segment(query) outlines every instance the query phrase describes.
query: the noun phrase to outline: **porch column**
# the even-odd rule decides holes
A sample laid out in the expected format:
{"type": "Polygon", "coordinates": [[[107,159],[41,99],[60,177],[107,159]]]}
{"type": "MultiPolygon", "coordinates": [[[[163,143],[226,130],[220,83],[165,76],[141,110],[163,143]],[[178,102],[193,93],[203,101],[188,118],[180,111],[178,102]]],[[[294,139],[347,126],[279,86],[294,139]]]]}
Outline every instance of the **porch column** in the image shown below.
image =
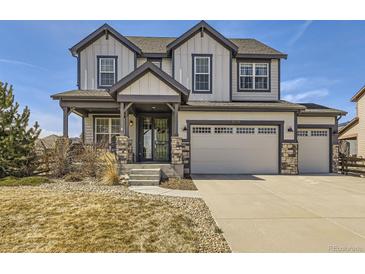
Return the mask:
{"type": "Polygon", "coordinates": [[[174,104],[174,107],[172,113],[172,136],[178,136],[178,104],[174,104]]]}
{"type": "Polygon", "coordinates": [[[120,103],[120,135],[123,136],[125,135],[125,120],[124,107],[124,103],[120,103]]]}
{"type": "Polygon", "coordinates": [[[129,110],[126,110],[125,115],[125,135],[129,137],[129,110]]]}
{"type": "Polygon", "coordinates": [[[63,137],[68,138],[68,117],[70,112],[69,111],[69,107],[62,107],[63,111],[63,137]]]}

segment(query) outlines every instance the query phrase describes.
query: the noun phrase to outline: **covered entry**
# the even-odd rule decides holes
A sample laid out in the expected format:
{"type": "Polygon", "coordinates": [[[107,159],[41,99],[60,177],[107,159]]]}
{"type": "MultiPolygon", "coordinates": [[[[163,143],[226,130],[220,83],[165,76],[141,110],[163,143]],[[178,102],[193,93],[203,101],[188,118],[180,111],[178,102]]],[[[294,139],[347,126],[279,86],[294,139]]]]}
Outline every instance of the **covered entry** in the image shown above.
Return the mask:
{"type": "Polygon", "coordinates": [[[330,130],[328,129],[302,128],[298,130],[298,137],[299,149],[298,153],[299,169],[299,173],[330,173],[330,130]]]}
{"type": "Polygon", "coordinates": [[[191,173],[196,174],[277,174],[279,170],[279,126],[255,125],[250,126],[232,125],[191,125],[191,173]]]}

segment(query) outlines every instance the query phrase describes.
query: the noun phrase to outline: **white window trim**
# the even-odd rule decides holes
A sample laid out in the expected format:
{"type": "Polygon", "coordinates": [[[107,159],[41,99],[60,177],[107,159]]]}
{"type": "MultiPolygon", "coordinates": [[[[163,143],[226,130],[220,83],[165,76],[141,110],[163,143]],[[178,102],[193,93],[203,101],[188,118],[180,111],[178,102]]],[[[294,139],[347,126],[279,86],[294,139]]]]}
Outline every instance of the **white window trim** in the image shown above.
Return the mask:
{"type": "Polygon", "coordinates": [[[199,92],[210,92],[211,90],[211,80],[212,78],[210,74],[211,74],[211,57],[209,56],[194,56],[194,89],[192,90],[199,92]],[[197,89],[196,86],[196,75],[208,75],[208,89],[197,89]],[[196,66],[197,62],[195,61],[198,59],[208,59],[208,72],[206,73],[197,73],[196,70],[196,66]]]}
{"type": "Polygon", "coordinates": [[[95,131],[94,138],[94,143],[98,142],[97,141],[97,135],[103,135],[108,134],[108,141],[110,145],[111,143],[112,134],[120,134],[120,132],[112,132],[112,119],[121,119],[118,117],[97,117],[95,118],[94,133],[95,131]],[[108,119],[108,133],[98,133],[97,130],[97,121],[100,120],[105,120],[103,119],[108,119]]]}
{"type": "MultiPolygon", "coordinates": [[[[113,57],[99,57],[98,61],[99,63],[99,78],[98,76],[99,84],[98,82],[99,87],[110,87],[114,85],[102,85],[101,80],[101,74],[104,73],[113,74],[113,79],[117,78],[116,77],[116,59],[113,57]],[[102,68],[101,64],[103,59],[112,59],[113,61],[113,72],[107,71],[102,71],[101,66],[102,68]]],[[[114,81],[115,83],[115,80],[114,81]]]]}
{"type": "Polygon", "coordinates": [[[239,79],[238,83],[239,87],[239,90],[269,90],[270,82],[269,84],[270,78],[269,76],[270,74],[269,68],[270,69],[269,63],[250,63],[244,62],[246,63],[239,63],[239,79]],[[267,87],[266,89],[260,88],[261,89],[256,89],[255,85],[256,71],[256,65],[266,65],[267,69],[267,76],[259,75],[256,77],[266,77],[267,79],[267,87]],[[241,87],[241,77],[252,77],[252,82],[253,80],[252,87],[253,88],[245,88],[241,87]],[[245,75],[241,74],[241,67],[245,65],[252,65],[252,70],[253,68],[252,75],[245,75]]]}

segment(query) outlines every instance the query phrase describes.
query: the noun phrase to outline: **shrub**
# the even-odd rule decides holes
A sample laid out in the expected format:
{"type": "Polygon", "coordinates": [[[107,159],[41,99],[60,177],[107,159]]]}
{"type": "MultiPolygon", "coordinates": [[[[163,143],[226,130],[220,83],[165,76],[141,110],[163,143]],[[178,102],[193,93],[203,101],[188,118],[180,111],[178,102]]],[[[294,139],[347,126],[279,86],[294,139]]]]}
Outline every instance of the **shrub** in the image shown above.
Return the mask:
{"type": "Polygon", "coordinates": [[[83,180],[83,175],[78,172],[72,172],[67,174],[63,177],[65,181],[74,182],[79,182],[83,180]]]}
{"type": "Polygon", "coordinates": [[[114,185],[119,183],[119,174],[118,163],[116,157],[113,153],[109,152],[104,152],[100,157],[101,163],[101,171],[102,179],[104,183],[110,185],[114,185]]]}

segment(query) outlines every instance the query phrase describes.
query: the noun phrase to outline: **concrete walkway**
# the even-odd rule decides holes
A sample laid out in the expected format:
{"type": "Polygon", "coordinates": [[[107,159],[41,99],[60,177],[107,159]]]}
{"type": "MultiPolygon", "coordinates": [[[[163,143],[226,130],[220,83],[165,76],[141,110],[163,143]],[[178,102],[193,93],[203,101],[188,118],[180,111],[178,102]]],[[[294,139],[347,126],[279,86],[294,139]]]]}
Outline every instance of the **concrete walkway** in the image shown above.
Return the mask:
{"type": "Polygon", "coordinates": [[[312,176],[284,176],[280,175],[250,176],[194,176],[193,180],[228,242],[233,252],[365,252],[365,179],[351,176],[316,175],[312,176]]]}
{"type": "Polygon", "coordinates": [[[145,194],[158,195],[167,196],[178,197],[197,198],[201,198],[201,196],[199,192],[195,190],[177,190],[164,188],[157,186],[130,186],[129,189],[136,192],[145,194]]]}

